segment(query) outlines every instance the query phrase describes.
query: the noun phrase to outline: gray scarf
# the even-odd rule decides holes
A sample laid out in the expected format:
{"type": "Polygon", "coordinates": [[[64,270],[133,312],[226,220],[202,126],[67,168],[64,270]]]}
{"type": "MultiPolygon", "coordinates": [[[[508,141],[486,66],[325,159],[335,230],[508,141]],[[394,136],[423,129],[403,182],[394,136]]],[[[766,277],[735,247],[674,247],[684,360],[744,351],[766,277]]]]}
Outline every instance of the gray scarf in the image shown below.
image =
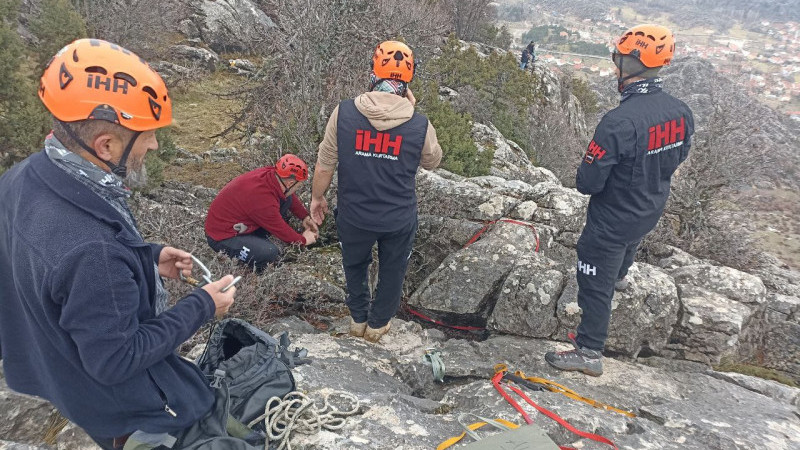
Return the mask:
{"type": "MultiPolygon", "coordinates": [[[[104,171],[100,167],[65,148],[55,136],[51,135],[45,141],[45,151],[50,160],[58,167],[87,187],[114,208],[130,226],[139,238],[144,242],[137,228],[137,224],[130,210],[126,201],[131,196],[131,191],[125,187],[122,180],[114,174],[104,171]]],[[[154,262],[156,289],[154,308],[157,315],[166,310],[169,297],[158,272],[158,265],[154,262]]]]}

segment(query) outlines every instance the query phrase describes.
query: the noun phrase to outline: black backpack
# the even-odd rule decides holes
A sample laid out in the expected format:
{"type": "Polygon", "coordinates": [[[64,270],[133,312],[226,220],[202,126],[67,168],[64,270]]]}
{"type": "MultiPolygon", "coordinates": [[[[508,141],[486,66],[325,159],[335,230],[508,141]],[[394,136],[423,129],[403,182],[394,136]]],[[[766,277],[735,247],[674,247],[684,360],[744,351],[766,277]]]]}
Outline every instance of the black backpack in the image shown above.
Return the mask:
{"type": "Polygon", "coordinates": [[[227,385],[230,398],[229,409],[231,416],[240,422],[246,424],[264,414],[266,402],[272,397],[283,397],[297,388],[291,370],[297,365],[309,363],[306,349],[289,351],[288,331],[275,338],[243,320],[230,318],[221,321],[214,327],[203,355],[197,360],[197,364],[209,380],[212,387],[219,387],[224,379],[227,385]]]}

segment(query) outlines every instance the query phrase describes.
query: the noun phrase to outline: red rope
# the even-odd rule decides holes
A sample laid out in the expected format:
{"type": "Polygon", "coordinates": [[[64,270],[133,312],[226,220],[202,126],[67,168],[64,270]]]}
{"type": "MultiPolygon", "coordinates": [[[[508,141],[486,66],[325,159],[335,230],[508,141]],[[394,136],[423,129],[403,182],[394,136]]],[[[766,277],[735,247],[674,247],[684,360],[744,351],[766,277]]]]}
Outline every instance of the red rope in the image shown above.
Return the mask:
{"type": "Polygon", "coordinates": [[[425,321],[438,325],[453,329],[464,331],[483,331],[486,329],[481,327],[467,326],[450,325],[425,315],[423,313],[416,311],[410,307],[406,305],[406,310],[411,314],[425,321]]]}
{"type": "Polygon", "coordinates": [[[535,236],[536,242],[535,252],[539,252],[540,244],[538,233],[533,225],[529,223],[511,219],[501,219],[493,221],[487,222],[482,229],[477,232],[464,246],[463,248],[466,248],[478,240],[490,227],[498,222],[502,222],[507,223],[524,226],[529,228],[533,230],[535,236]]]}
{"type": "MultiPolygon", "coordinates": [[[[577,435],[591,440],[609,445],[614,449],[619,450],[611,440],[600,435],[579,430],[558,415],[537,404],[518,388],[508,383],[508,387],[515,393],[540,412],[558,423],[568,430],[577,435]]],[[[511,406],[521,413],[527,424],[534,423],[530,417],[522,408],[502,387],[500,383],[503,377],[503,372],[499,370],[492,378],[492,383],[495,388],[511,406]]],[[[570,447],[561,446],[561,450],[575,450],[570,447]]]]}

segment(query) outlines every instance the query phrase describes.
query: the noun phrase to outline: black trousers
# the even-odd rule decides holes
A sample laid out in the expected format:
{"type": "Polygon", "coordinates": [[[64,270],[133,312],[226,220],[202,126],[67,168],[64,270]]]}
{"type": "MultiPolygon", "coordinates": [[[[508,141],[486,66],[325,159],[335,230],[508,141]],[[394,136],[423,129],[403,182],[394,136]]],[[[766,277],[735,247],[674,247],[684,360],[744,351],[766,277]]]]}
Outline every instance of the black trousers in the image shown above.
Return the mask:
{"type": "Polygon", "coordinates": [[[399,230],[391,232],[377,232],[361,229],[337,218],[336,224],[341,248],[348,295],[346,302],[353,320],[358,323],[367,322],[371,328],[380,328],[386,325],[396,313],[401,301],[403,283],[416,234],[418,222],[416,216],[411,223],[399,230]],[[378,247],[379,269],[378,281],[374,300],[371,299],[368,284],[368,268],[372,260],[372,248],[377,241],[378,247]]]}
{"type": "Polygon", "coordinates": [[[259,229],[252,233],[237,236],[221,241],[216,241],[207,235],[207,240],[210,247],[217,252],[223,252],[230,257],[256,269],[260,269],[270,263],[278,261],[281,256],[281,251],[274,243],[269,240],[270,233],[263,229],[259,229]]]}
{"type": "Polygon", "coordinates": [[[626,276],[633,262],[641,238],[630,242],[614,242],[597,233],[588,222],[579,239],[577,247],[578,261],[576,271],[578,286],[578,304],[582,310],[581,321],[577,329],[577,343],[582,347],[602,351],[607,337],[615,282],[626,276]]]}
{"type": "MultiPolygon", "coordinates": [[[[223,252],[230,257],[258,270],[269,264],[279,260],[282,254],[280,249],[274,243],[269,240],[270,233],[263,229],[258,229],[252,233],[236,236],[218,242],[207,235],[207,241],[210,247],[216,252],[223,252]]],[[[280,203],[280,213],[282,217],[286,217],[292,202],[292,195],[280,203]]]]}

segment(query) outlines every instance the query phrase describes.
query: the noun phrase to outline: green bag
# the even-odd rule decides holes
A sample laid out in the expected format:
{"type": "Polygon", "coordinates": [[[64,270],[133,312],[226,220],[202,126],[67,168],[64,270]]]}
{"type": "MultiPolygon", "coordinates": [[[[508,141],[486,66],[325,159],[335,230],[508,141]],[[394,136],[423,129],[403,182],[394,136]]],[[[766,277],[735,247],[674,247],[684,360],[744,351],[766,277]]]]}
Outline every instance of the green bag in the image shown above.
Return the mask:
{"type": "Polygon", "coordinates": [[[477,441],[462,447],[466,450],[558,450],[560,449],[545,432],[535,424],[524,425],[513,428],[498,421],[481,417],[473,414],[461,414],[458,419],[459,423],[463,426],[467,434],[477,441]],[[481,426],[473,428],[462,421],[468,415],[472,415],[489,425],[490,425],[503,431],[499,433],[482,438],[473,430],[481,426]]]}

